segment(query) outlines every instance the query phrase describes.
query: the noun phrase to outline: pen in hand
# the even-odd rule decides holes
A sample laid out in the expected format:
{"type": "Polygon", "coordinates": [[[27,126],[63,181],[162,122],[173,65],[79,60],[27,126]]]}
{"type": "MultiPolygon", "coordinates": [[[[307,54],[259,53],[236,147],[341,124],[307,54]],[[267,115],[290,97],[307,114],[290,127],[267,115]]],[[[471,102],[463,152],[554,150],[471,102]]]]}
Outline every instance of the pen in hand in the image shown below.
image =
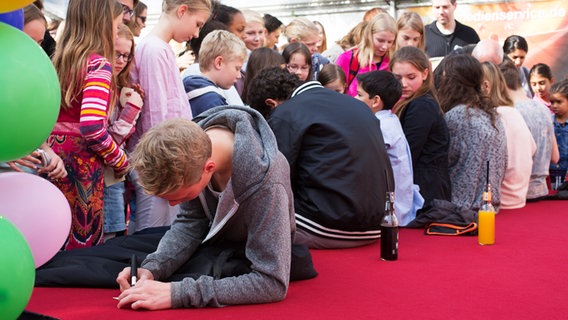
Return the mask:
{"type": "Polygon", "coordinates": [[[136,255],[134,254],[132,254],[131,261],[131,271],[130,276],[131,282],[131,286],[135,286],[135,285],[137,281],[137,266],[136,255]]]}

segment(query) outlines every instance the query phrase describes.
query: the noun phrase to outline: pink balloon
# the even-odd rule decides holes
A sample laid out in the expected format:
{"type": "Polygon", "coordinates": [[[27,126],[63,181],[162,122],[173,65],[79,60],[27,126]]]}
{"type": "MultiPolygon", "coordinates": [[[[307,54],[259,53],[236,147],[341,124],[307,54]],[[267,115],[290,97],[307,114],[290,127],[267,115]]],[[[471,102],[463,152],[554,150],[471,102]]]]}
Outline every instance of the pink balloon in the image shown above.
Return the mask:
{"type": "Polygon", "coordinates": [[[22,233],[30,246],[36,269],[54,256],[61,248],[68,236],[71,224],[71,213],[69,203],[61,191],[54,185],[45,179],[29,173],[13,172],[0,173],[0,215],[10,220],[22,233]]]}

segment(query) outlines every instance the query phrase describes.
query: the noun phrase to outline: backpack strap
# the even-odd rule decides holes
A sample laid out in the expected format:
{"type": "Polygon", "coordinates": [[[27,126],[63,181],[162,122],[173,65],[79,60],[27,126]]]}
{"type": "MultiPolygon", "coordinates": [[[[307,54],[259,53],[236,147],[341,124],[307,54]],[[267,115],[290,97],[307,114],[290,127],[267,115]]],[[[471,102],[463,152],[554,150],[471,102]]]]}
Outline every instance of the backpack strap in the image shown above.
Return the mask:
{"type": "Polygon", "coordinates": [[[476,222],[472,222],[466,225],[460,225],[445,223],[439,223],[433,222],[428,224],[425,230],[425,235],[445,235],[449,236],[470,235],[477,235],[478,226],[476,222]]]}
{"type": "Polygon", "coordinates": [[[346,87],[349,88],[351,84],[357,75],[360,68],[358,61],[358,51],[356,47],[352,50],[352,53],[349,66],[349,71],[347,77],[347,83],[346,87]]]}

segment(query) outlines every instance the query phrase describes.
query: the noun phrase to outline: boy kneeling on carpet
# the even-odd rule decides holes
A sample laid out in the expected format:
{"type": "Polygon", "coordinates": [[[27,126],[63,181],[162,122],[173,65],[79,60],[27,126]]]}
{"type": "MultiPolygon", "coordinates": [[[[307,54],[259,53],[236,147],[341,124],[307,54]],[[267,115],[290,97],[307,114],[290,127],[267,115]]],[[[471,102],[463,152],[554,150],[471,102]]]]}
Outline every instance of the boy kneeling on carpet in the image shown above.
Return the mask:
{"type": "Polygon", "coordinates": [[[156,251],[148,255],[137,272],[138,283],[131,287],[129,282],[130,268],[126,268],[116,277],[121,290],[118,307],[157,309],[214,306],[275,302],[284,299],[290,281],[291,246],[295,230],[294,210],[288,162],[278,150],[274,135],[263,117],[251,108],[223,106],[202,112],[194,121],[175,119],[166,121],[147,132],[140,141],[131,157],[131,163],[140,175],[139,181],[147,193],[166,199],[171,205],[180,204],[181,210],[171,228],[161,240],[156,251]],[[161,282],[169,277],[178,269],[195,259],[202,248],[208,246],[223,248],[240,247],[249,265],[228,277],[198,275],[175,282],[161,282]]]}

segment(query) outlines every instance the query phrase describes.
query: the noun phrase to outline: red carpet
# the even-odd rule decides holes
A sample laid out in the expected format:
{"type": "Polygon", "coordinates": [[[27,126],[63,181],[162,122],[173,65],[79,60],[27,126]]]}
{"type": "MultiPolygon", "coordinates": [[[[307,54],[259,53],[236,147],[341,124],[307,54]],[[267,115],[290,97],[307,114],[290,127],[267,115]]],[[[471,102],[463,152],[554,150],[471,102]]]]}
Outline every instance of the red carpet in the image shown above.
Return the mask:
{"type": "Polygon", "coordinates": [[[399,261],[387,262],[379,260],[379,243],[361,248],[338,250],[312,250],[315,267],[320,275],[315,279],[291,283],[287,298],[283,302],[263,305],[234,306],[223,308],[190,309],[161,311],[144,311],[118,310],[112,297],[119,295],[117,290],[54,288],[35,288],[27,310],[62,319],[177,319],[406,319],[568,319],[568,249],[568,233],[565,229],[568,221],[568,201],[546,201],[528,204],[524,209],[503,210],[496,216],[496,245],[484,247],[477,245],[477,237],[425,236],[422,230],[408,229],[400,230],[399,261]]]}

